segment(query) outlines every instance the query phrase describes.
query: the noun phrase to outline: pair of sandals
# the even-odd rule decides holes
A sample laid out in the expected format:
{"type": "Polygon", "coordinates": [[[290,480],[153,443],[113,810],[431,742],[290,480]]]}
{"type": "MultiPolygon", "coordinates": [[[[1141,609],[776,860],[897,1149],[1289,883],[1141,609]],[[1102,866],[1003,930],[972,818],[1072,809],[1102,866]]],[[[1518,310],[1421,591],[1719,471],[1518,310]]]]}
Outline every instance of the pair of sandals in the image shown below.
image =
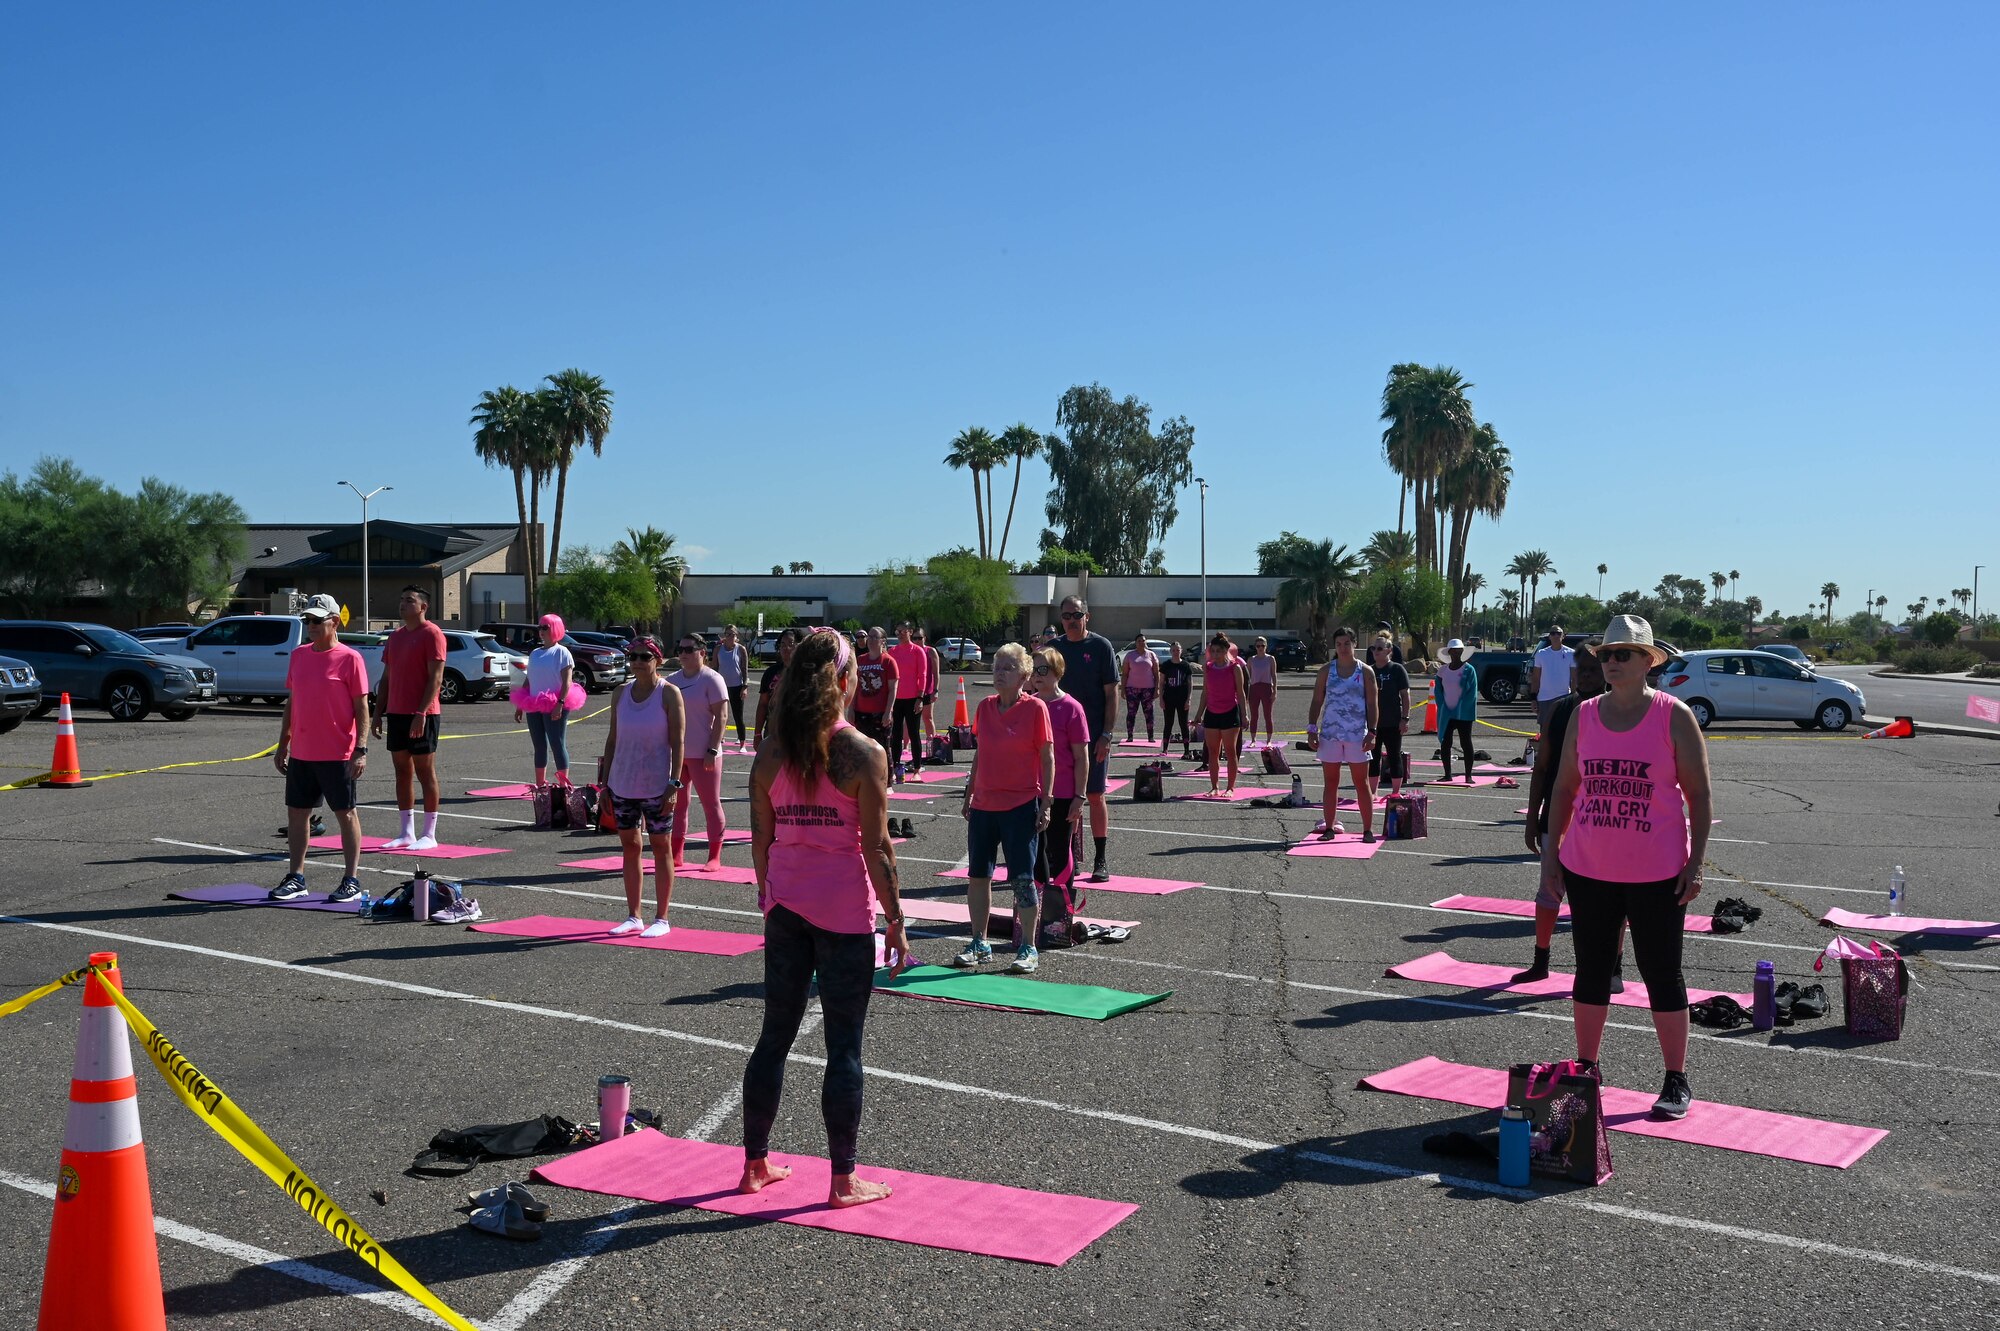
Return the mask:
{"type": "Polygon", "coordinates": [[[472,1209],[468,1224],[474,1229],[516,1241],[533,1241],[542,1237],[542,1228],[550,1213],[548,1205],[537,1198],[522,1183],[508,1182],[497,1187],[466,1194],[472,1209]]]}

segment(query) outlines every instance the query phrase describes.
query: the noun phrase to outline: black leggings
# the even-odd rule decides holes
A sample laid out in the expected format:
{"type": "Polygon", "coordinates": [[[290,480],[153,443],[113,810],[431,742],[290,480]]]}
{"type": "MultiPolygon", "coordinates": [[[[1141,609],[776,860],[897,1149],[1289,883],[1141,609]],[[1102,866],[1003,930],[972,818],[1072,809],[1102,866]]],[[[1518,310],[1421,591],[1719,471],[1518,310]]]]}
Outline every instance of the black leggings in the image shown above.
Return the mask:
{"type": "Polygon", "coordinates": [[[889,756],[892,766],[903,762],[903,736],[907,729],[911,770],[921,770],[925,754],[922,727],[922,703],[917,697],[899,698],[894,703],[890,726],[889,756]]]}
{"type": "Polygon", "coordinates": [[[728,702],[736,731],[739,747],[744,742],[745,732],[744,718],[745,714],[745,701],[747,685],[737,685],[727,689],[728,702]]]}
{"type": "Polygon", "coordinates": [[[1191,743],[1189,724],[1189,705],[1191,691],[1176,692],[1169,690],[1162,693],[1161,700],[1164,716],[1164,725],[1161,737],[1163,749],[1170,746],[1175,719],[1179,720],[1183,746],[1187,749],[1191,743]]]}
{"type": "Polygon", "coordinates": [[[863,1097],[862,1038],[874,970],[874,935],[834,933],[818,928],[782,905],[773,905],[767,916],[764,955],[766,1009],[761,1034],[746,1067],[743,1084],[745,1158],[764,1159],[781,1098],[785,1064],[806,1011],[809,987],[817,971],[828,1058],[823,1080],[822,1107],[833,1174],[851,1174],[856,1166],[863,1097]]]}
{"type": "Polygon", "coordinates": [[[1473,722],[1469,719],[1444,721],[1440,731],[1440,758],[1445,778],[1449,780],[1451,769],[1451,740],[1456,733],[1461,741],[1467,777],[1472,775],[1474,763],[1474,750],[1472,734],[1473,722]]]}
{"type": "Polygon", "coordinates": [[[1400,778],[1403,759],[1403,736],[1401,719],[1385,713],[1380,722],[1370,760],[1370,776],[1380,781],[1394,781],[1400,778]]]}
{"type": "Polygon", "coordinates": [[[1678,878],[1646,883],[1609,882],[1585,877],[1563,867],[1577,965],[1572,994],[1576,1002],[1599,1006],[1609,1004],[1611,979],[1618,966],[1621,930],[1629,920],[1632,948],[1654,1012],[1679,1012],[1689,1007],[1682,966],[1686,908],[1678,902],[1678,878]]]}
{"type": "Polygon", "coordinates": [[[1070,812],[1077,800],[1073,797],[1052,797],[1049,822],[1038,838],[1034,877],[1039,884],[1066,882],[1075,869],[1073,830],[1069,822],[1070,812]]]}

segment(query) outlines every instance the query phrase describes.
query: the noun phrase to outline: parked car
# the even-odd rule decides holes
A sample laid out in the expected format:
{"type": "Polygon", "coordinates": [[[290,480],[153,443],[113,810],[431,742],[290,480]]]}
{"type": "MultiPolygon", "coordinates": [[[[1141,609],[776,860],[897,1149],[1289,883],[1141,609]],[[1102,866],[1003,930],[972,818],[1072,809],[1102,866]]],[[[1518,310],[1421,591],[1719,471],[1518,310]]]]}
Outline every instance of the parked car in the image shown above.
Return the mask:
{"type": "Polygon", "coordinates": [[[1800,666],[1809,666],[1813,664],[1814,658],[1795,645],[1788,643],[1775,643],[1757,646],[1754,650],[1765,653],[1780,656],[1800,666]]]}
{"type": "Polygon", "coordinates": [[[0,652],[32,666],[41,688],[40,712],[56,705],[62,693],[70,694],[73,704],[101,706],[119,720],[137,722],[156,708],[169,720],[184,721],[219,700],[216,672],[206,662],[152,647],[119,630],[96,624],[56,621],[0,620],[0,652]]]}
{"type": "MultiPolygon", "coordinates": [[[[563,644],[569,648],[576,663],[575,679],[590,693],[613,688],[625,682],[629,674],[623,650],[581,640],[573,631],[564,637],[563,644]]],[[[523,657],[540,646],[540,628],[535,623],[482,623],[478,631],[497,640],[507,649],[523,657]]]]}
{"type": "MultiPolygon", "coordinates": [[[[241,704],[257,698],[280,704],[288,695],[286,684],[290,653],[308,640],[301,617],[297,615],[242,615],[221,617],[191,633],[178,644],[158,643],[156,649],[182,652],[205,663],[214,670],[218,695],[241,704]]],[[[383,634],[356,633],[340,635],[362,655],[368,667],[370,688],[379,686],[382,668],[380,645],[383,634]]]]}
{"type": "Polygon", "coordinates": [[[1657,686],[1687,703],[1704,730],[1715,720],[1790,720],[1803,729],[1841,730],[1865,713],[1865,700],[1859,688],[1844,680],[1823,676],[1784,657],[1761,650],[1712,650],[1687,653],[1666,663],[1657,686]]]}
{"type": "Polygon", "coordinates": [[[631,639],[608,631],[569,630],[567,636],[592,645],[608,647],[622,652],[628,645],[631,639]]]}
{"type": "Polygon", "coordinates": [[[1307,669],[1309,664],[1308,650],[1304,641],[1297,638],[1281,638],[1270,642],[1270,650],[1276,660],[1279,670],[1302,671],[1307,669]]]}
{"type": "Polygon", "coordinates": [[[944,637],[936,643],[943,665],[954,667],[983,664],[984,659],[983,652],[979,645],[971,639],[959,637],[944,637]]]}
{"type": "Polygon", "coordinates": [[[477,701],[505,693],[513,674],[515,661],[525,671],[525,658],[516,657],[491,635],[455,630],[444,630],[447,647],[446,666],[440,687],[440,701],[446,704],[477,701]]]}
{"type": "Polygon", "coordinates": [[[137,628],[130,631],[131,636],[141,641],[171,640],[184,639],[196,630],[196,625],[187,622],[165,623],[137,628]]]}
{"type": "Polygon", "coordinates": [[[20,726],[27,717],[39,711],[42,705],[41,685],[32,664],[24,660],[0,655],[0,734],[5,734],[20,726]]]}

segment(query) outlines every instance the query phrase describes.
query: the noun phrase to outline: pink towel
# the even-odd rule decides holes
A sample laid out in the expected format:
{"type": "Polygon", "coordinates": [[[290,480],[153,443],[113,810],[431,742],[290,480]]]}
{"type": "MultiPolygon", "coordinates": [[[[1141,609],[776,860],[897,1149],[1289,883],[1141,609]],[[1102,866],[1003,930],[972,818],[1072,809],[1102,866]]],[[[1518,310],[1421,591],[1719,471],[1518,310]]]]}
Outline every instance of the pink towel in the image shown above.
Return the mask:
{"type": "Polygon", "coordinates": [[[642,938],[637,932],[612,936],[608,931],[616,922],[540,915],[513,920],[481,922],[468,926],[472,931],[553,941],[599,943],[609,945],[720,956],[740,956],[763,948],[763,936],[688,928],[676,925],[671,933],[657,938],[642,938]]]}
{"type": "MultiPolygon", "coordinates": [[[[1456,895],[1430,903],[1434,908],[1532,918],[1536,910],[1533,900],[1508,899],[1462,895],[1456,895]]],[[[1689,913],[1685,917],[1684,931],[1690,933],[1713,933],[1712,916],[1689,913]]],[[[1559,910],[1559,918],[1568,919],[1569,907],[1565,904],[1559,910]]]]}
{"type": "MultiPolygon", "coordinates": [[[[1439,951],[1387,968],[1386,976],[1477,990],[1491,989],[1537,997],[1570,998],[1574,976],[1555,971],[1543,980],[1519,983],[1510,980],[1517,968],[1460,961],[1446,951],[1439,951]]],[[[1624,992],[1611,994],[1612,1005],[1640,1008],[1649,1008],[1649,997],[1643,982],[1627,981],[1624,992]]],[[[1687,992],[1690,1003],[1721,995],[1733,998],[1747,1010],[1754,1000],[1750,992],[1727,994],[1690,987],[1687,992]]]]}

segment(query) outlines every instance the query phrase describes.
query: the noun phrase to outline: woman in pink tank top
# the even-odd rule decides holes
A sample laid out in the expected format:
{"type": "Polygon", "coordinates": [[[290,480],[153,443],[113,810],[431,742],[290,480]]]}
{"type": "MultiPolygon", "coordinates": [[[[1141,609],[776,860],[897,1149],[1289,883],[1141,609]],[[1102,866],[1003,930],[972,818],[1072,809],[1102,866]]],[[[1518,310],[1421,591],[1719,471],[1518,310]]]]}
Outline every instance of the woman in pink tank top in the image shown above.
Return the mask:
{"type": "Polygon", "coordinates": [[[1578,1058],[1594,1066],[1599,1053],[1622,931],[1629,925],[1634,954],[1647,988],[1666,1073],[1655,1116],[1684,1118],[1693,1099],[1684,1069],[1689,1035],[1688,1001],[1681,963],[1686,906],[1699,892],[1711,818],[1711,786],[1705,741],[1687,705],[1647,685],[1648,669],[1668,658],[1643,617],[1616,616],[1595,649],[1609,691],[1576,706],[1550,803],[1550,828],[1542,852],[1543,897],[1567,892],[1576,956],[1573,1002],[1578,1058]]]}
{"type": "Polygon", "coordinates": [[[822,1100],[832,1177],[828,1204],[838,1209],[888,1197],[889,1186],[855,1177],[863,1094],[862,1035],[876,968],[875,913],[888,920],[886,944],[891,978],[908,965],[908,947],[887,813],[888,760],[882,746],[849,725],[842,716],[857,681],[853,649],[838,631],[817,628],[797,646],[782,676],[768,734],[751,771],[752,849],[760,909],[765,913],[765,1012],[762,1030],[744,1074],[745,1168],[738,1190],[750,1194],[789,1177],[790,1168],[769,1164],[769,1142],[782,1094],[785,1064],[806,1011],[811,985],[817,975],[828,1055],[822,1100]]]}
{"type": "Polygon", "coordinates": [[[1248,690],[1247,669],[1226,634],[1218,631],[1210,640],[1203,669],[1203,718],[1207,767],[1211,783],[1211,795],[1218,794],[1219,764],[1226,759],[1227,783],[1222,793],[1233,797],[1239,771],[1244,705],[1248,690]]]}

